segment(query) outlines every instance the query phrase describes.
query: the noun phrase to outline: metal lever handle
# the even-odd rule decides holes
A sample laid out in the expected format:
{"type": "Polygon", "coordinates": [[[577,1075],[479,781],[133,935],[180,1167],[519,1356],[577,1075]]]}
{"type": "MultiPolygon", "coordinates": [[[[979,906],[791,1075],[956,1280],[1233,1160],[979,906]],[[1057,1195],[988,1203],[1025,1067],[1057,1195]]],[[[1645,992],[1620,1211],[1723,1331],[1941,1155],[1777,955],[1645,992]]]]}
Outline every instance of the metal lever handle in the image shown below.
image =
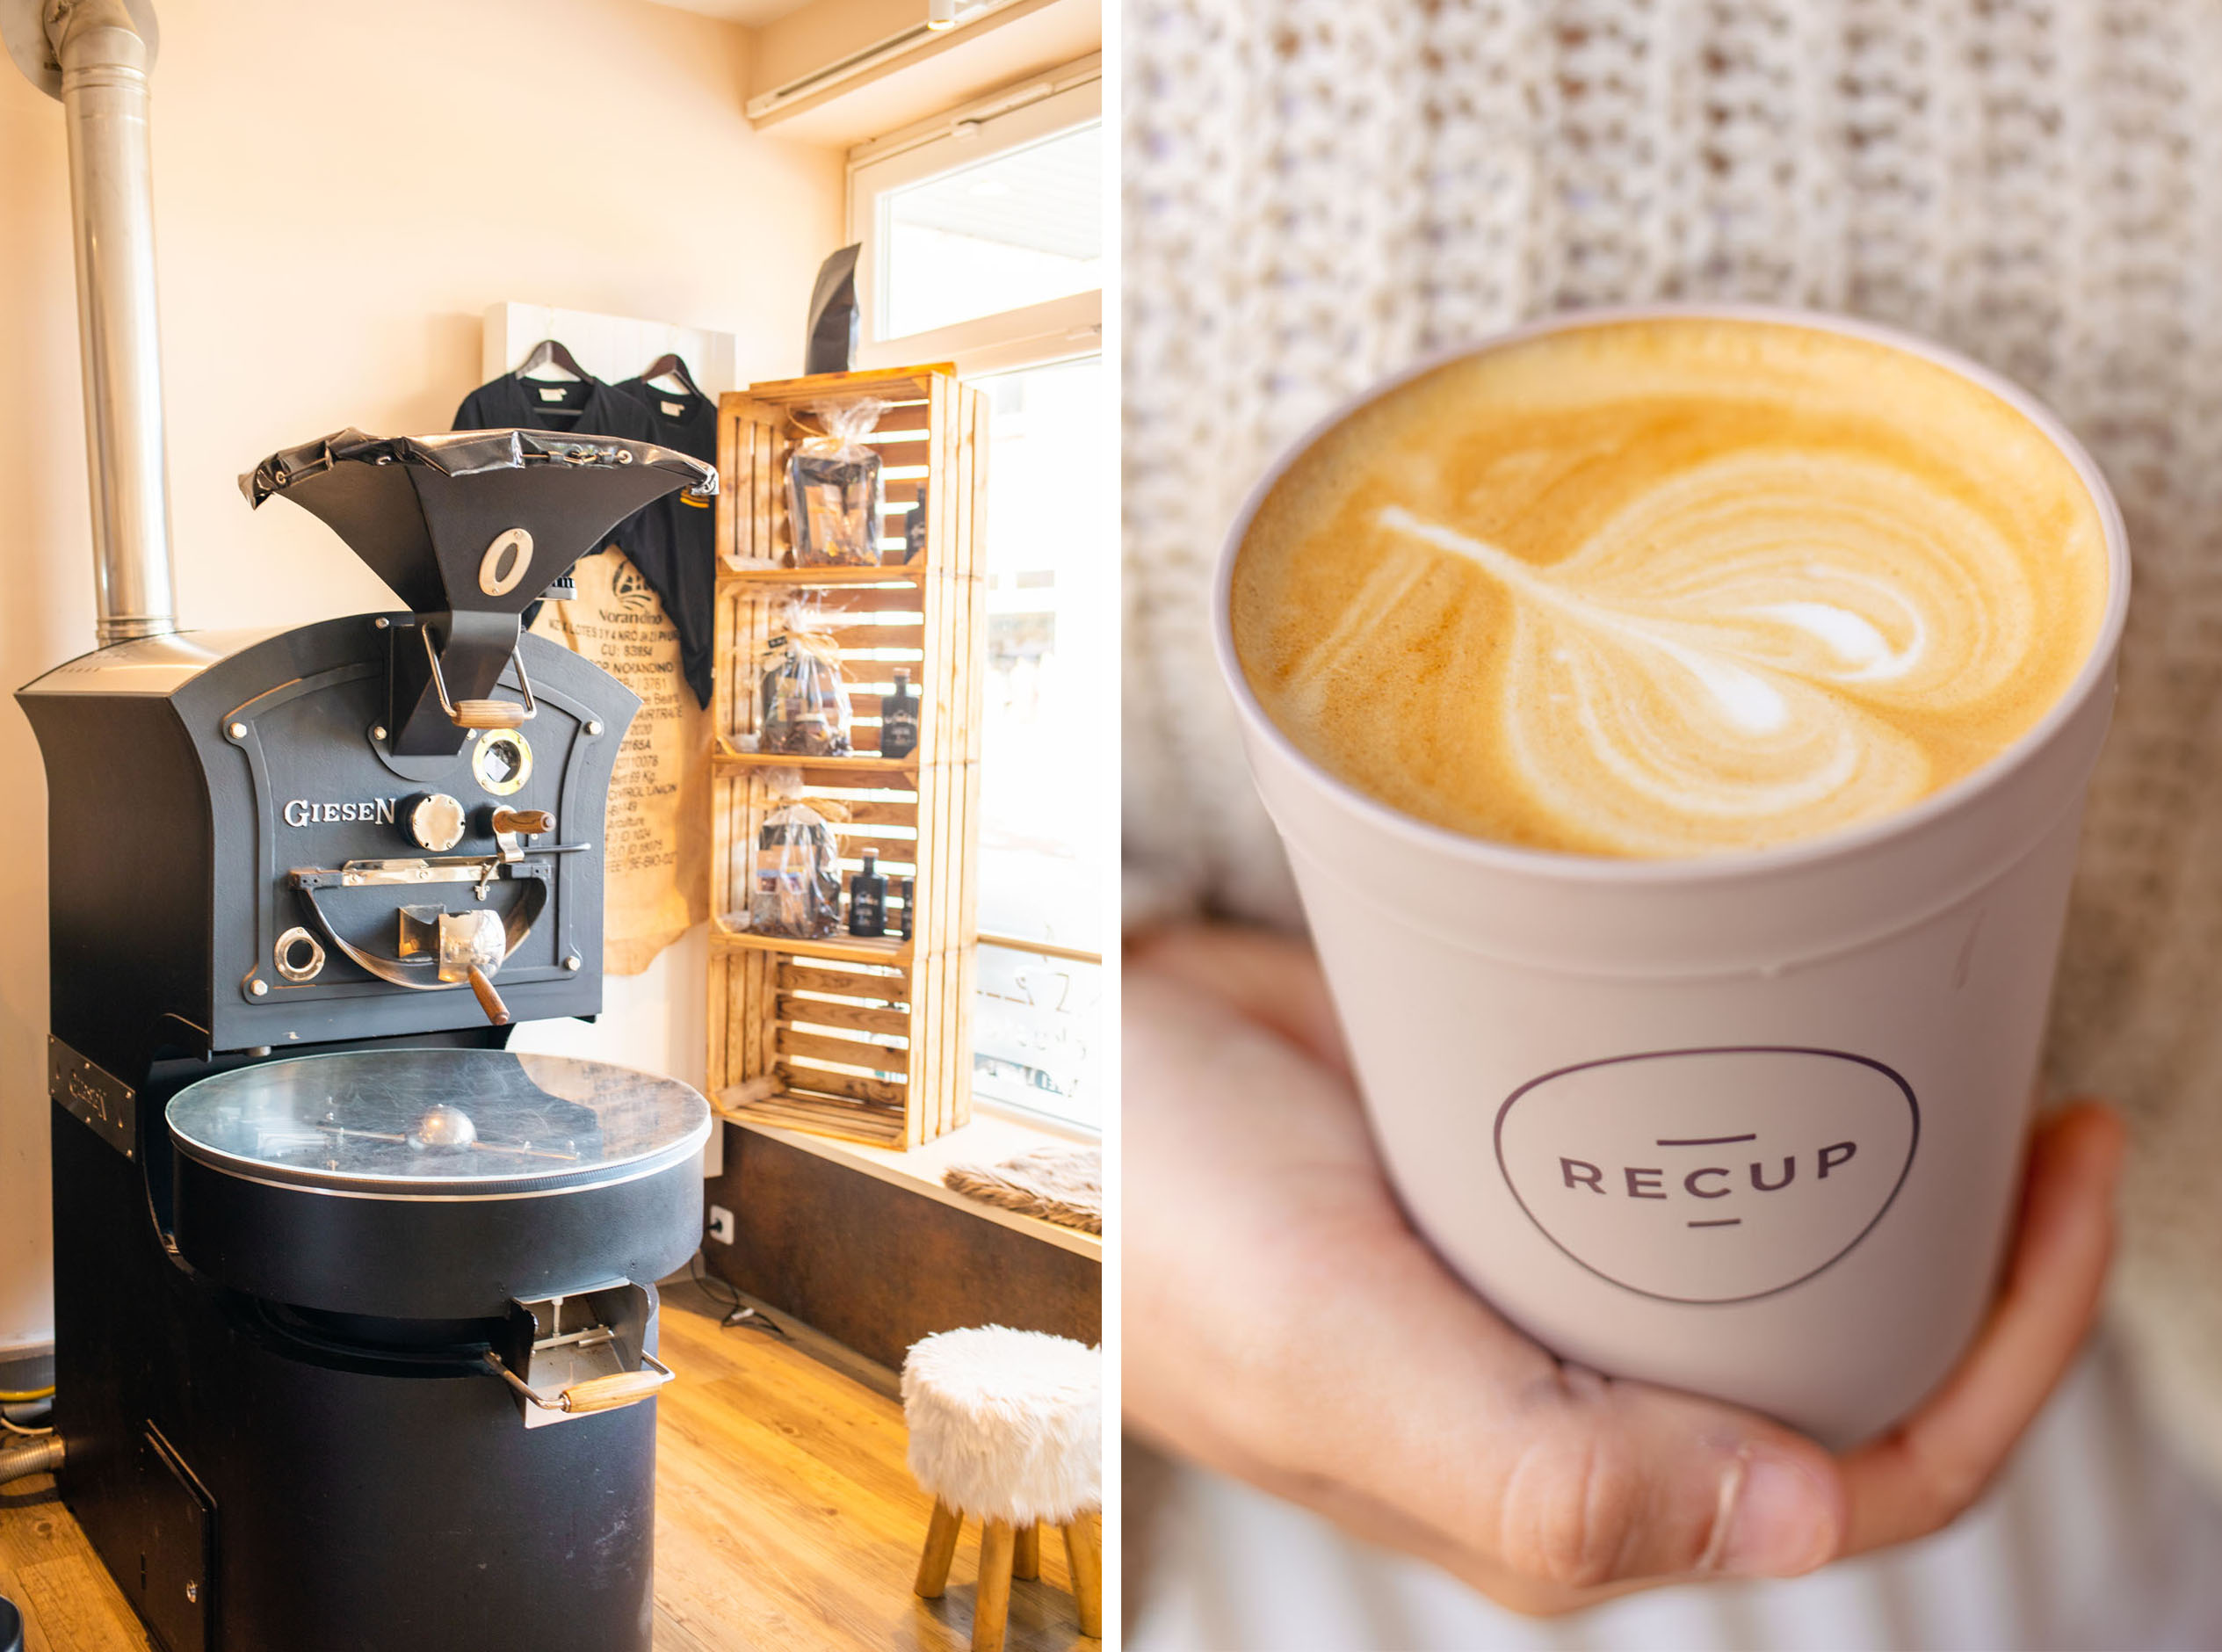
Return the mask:
{"type": "MultiPolygon", "coordinates": [[[[428,978],[424,965],[382,957],[352,944],[340,933],[321,905],[314,878],[329,875],[296,870],[292,881],[303,898],[316,926],[343,956],[379,979],[395,986],[421,990],[451,990],[463,982],[428,978]]],[[[503,959],[513,953],[531,931],[548,902],[548,885],[542,876],[522,878],[525,888],[504,920],[503,959]]],[[[468,981],[481,1006],[496,1026],[509,1025],[511,1018],[483,969],[474,967],[468,981]]]]}
{"type": "Polygon", "coordinates": [[[595,1378],[564,1388],[550,1399],[519,1379],[497,1356],[489,1351],[483,1356],[487,1367],[530,1403],[540,1409],[576,1414],[618,1409],[652,1397],[659,1388],[674,1379],[675,1373],[645,1351],[641,1357],[646,1369],[595,1378]]]}
{"type": "Polygon", "coordinates": [[[519,649],[512,647],[510,656],[523,698],[522,704],[496,699],[452,700],[446,688],[429,625],[419,626],[431,671],[431,679],[443,712],[459,727],[476,729],[514,728],[537,715],[537,706],[519,649]]]}

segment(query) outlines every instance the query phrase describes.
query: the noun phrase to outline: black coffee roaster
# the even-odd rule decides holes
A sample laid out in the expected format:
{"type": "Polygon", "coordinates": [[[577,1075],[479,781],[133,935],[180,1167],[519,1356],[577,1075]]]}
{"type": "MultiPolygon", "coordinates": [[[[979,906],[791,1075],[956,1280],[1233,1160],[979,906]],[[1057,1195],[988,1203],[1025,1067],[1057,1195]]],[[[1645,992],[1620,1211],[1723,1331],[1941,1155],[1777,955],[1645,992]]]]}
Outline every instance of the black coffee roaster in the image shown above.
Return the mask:
{"type": "Polygon", "coordinates": [[[506,1051],[513,1020],[596,1015],[602,1001],[603,830],[614,759],[639,701],[611,675],[521,627],[521,615],[622,518],[679,488],[715,490],[708,467],[648,444],[511,431],[379,439],[351,431],[273,456],[242,482],[251,504],[282,496],[321,517],[406,605],[257,635],[174,632],[114,644],[57,668],[18,694],[42,748],[48,783],[56,1400],[63,1498],[164,1652],[436,1652],[514,1647],[618,1652],[650,1646],[658,1279],[698,1243],[707,1105],[684,1084],[592,1062],[506,1051]]]}

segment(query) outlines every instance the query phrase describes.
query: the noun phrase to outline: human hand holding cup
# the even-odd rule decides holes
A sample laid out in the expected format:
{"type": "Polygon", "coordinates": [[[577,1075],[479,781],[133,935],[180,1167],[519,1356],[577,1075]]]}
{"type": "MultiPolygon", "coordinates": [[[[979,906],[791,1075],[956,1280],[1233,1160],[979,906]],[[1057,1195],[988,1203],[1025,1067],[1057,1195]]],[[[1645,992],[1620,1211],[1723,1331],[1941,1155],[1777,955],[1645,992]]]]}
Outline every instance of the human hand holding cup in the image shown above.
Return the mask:
{"type": "Polygon", "coordinates": [[[2095,1309],[2106,1266],[2121,1127],[2108,1110],[2087,1104],[2050,1116],[2034,1136],[2006,1281],[1979,1337],[1946,1382],[1897,1428],[1839,1457],[1756,1413],[1563,1364],[1490,1310],[1412,1231],[1375,1158],[1317,961],[1301,942],[1223,928],[1137,936],[1126,952],[1125,1155],[1129,1171],[1153,1196],[1130,1204],[1125,1226],[1125,1405],[1131,1431],[1322,1513],[1366,1540],[1426,1559],[1516,1611],[1560,1612],[1650,1584],[1704,1577],[1787,1576],[1938,1529],[1979,1496],[2073,1359],[2095,1309]]]}

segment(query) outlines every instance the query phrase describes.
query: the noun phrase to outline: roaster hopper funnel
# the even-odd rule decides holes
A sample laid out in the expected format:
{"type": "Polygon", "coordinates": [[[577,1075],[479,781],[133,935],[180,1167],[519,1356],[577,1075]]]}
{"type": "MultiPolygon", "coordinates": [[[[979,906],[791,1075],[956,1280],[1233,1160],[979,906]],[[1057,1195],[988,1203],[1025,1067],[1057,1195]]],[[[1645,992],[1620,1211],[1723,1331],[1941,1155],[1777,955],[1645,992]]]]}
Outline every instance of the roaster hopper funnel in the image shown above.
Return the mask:
{"type": "Polygon", "coordinates": [[[518,700],[497,696],[496,688],[516,650],[523,612],[582,556],[600,547],[618,523],[670,492],[715,493],[716,472],[701,461],[651,443],[514,430],[378,438],[351,429],[271,455],[240,482],[251,506],[282,494],[329,525],[419,619],[413,637],[396,637],[393,659],[394,752],[407,757],[451,755],[475,728],[514,727],[532,714],[529,684],[518,666],[518,700]]]}

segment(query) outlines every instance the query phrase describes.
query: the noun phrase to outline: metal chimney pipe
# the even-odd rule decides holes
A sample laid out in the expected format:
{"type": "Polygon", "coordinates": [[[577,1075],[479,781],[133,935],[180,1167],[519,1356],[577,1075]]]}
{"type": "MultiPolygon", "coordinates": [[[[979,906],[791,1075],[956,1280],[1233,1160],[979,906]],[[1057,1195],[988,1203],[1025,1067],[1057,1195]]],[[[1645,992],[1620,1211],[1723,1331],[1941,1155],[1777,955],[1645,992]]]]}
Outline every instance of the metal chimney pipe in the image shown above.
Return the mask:
{"type": "Polygon", "coordinates": [[[145,0],[6,0],[8,46],[22,68],[64,105],[69,155],[100,645],[173,632],[176,627],[152,216],[148,76],[156,47],[153,15],[145,0]],[[27,39],[33,4],[40,41],[27,39]],[[27,62],[40,42],[47,48],[43,63],[27,62]]]}

